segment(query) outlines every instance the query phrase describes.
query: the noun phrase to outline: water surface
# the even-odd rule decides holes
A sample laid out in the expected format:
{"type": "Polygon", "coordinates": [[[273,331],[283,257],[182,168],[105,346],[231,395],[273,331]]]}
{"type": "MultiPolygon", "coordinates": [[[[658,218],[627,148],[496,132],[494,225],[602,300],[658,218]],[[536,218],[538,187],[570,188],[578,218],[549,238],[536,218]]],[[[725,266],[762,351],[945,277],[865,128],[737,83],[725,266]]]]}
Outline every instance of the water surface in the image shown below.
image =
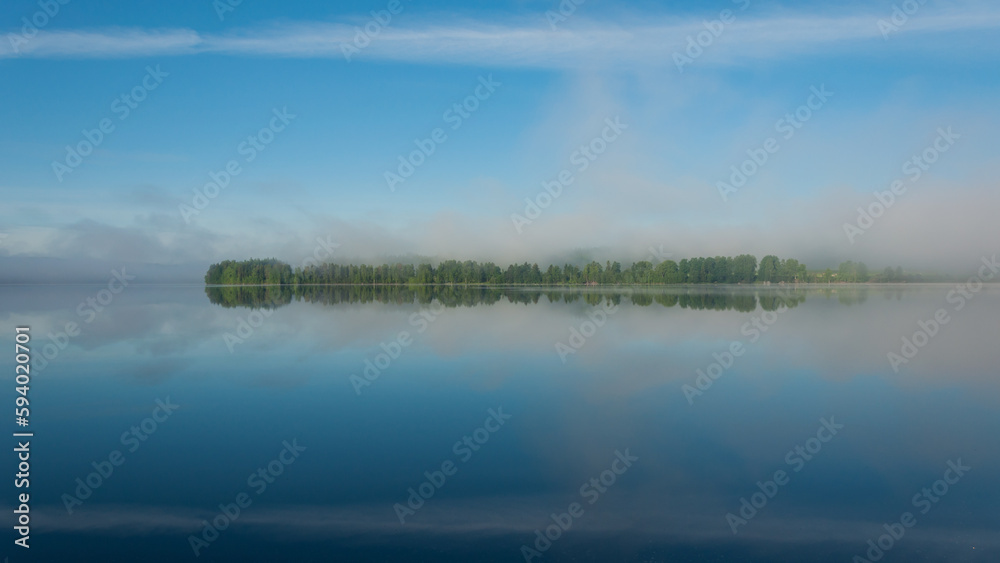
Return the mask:
{"type": "MultiPolygon", "coordinates": [[[[1000,292],[987,286],[957,311],[948,285],[814,288],[514,289],[478,288],[206,288],[198,286],[129,286],[99,311],[86,303],[102,286],[44,286],[9,286],[0,291],[0,311],[12,342],[14,326],[31,326],[35,359],[32,384],[32,549],[7,548],[11,561],[677,561],[852,561],[908,511],[916,521],[884,552],[883,561],[997,561],[999,506],[997,335],[1000,292]],[[125,460],[78,504],[66,500],[117,449],[125,460]],[[895,370],[886,354],[902,354],[903,337],[926,343],[895,370]],[[155,414],[161,419],[142,441],[126,435],[155,414]],[[221,516],[220,507],[249,498],[236,519],[221,516]],[[927,322],[942,308],[949,322],[933,332],[927,322]],[[953,480],[944,494],[934,493],[936,480],[953,480]],[[215,538],[203,522],[226,524],[215,538]],[[78,324],[78,335],[62,336],[68,322],[78,324]],[[166,417],[156,401],[179,405],[166,417]],[[957,477],[948,462],[972,468],[957,477]],[[205,542],[196,558],[191,536],[205,542]],[[915,336],[922,320],[931,337],[915,336]],[[548,527],[555,541],[538,540],[548,527]]],[[[13,356],[0,358],[12,373],[13,356]]]]}

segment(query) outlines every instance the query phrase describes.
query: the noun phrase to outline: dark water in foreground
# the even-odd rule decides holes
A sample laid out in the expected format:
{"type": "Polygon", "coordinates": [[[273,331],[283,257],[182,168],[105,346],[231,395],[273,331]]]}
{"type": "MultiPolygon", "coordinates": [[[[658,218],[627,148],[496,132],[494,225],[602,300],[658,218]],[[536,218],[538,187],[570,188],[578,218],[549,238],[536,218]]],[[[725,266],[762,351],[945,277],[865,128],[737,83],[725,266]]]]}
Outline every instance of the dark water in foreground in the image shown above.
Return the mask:
{"type": "MultiPolygon", "coordinates": [[[[8,527],[8,561],[718,561],[722,562],[999,561],[1000,487],[998,349],[999,289],[990,287],[958,300],[949,284],[908,287],[548,291],[317,288],[301,291],[132,285],[101,306],[102,286],[6,287],[0,290],[5,373],[14,372],[14,326],[31,326],[31,549],[18,548],[8,527]]],[[[1,499],[11,525],[16,492],[11,479],[1,499]]],[[[14,403],[14,384],[9,380],[2,400],[14,403]]],[[[17,472],[15,454],[7,454],[8,476],[17,472]]]]}

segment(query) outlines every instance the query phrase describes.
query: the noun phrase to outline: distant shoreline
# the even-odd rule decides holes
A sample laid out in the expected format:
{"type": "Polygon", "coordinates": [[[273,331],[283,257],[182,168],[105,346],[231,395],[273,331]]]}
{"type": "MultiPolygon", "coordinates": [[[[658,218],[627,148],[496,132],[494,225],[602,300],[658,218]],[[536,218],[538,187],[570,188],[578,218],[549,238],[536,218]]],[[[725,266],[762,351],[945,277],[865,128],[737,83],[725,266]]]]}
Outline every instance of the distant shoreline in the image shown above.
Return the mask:
{"type": "Polygon", "coordinates": [[[914,283],[961,281],[952,275],[908,273],[900,267],[872,271],[862,262],[847,261],[840,264],[838,270],[810,271],[795,258],[782,259],[774,255],[764,256],[759,262],[754,255],[743,254],[733,257],[721,256],[659,261],[642,260],[625,267],[617,261],[590,262],[581,266],[569,263],[562,265],[549,264],[544,270],[536,263],[509,264],[505,269],[492,262],[445,260],[435,265],[429,263],[407,264],[402,263],[374,265],[303,262],[303,266],[295,267],[276,259],[227,260],[210,265],[203,279],[210,285],[284,285],[427,286],[434,285],[559,287],[685,285],[721,285],[742,286],[816,284],[914,283]]]}
{"type": "MultiPolygon", "coordinates": [[[[570,289],[613,288],[704,288],[708,287],[760,289],[766,288],[813,287],[894,287],[940,285],[949,285],[957,282],[951,281],[937,281],[933,282],[795,282],[736,284],[730,283],[687,283],[683,284],[669,283],[629,284],[558,284],[554,285],[540,284],[430,283],[426,284],[408,283],[316,283],[309,284],[297,283],[265,284],[261,283],[243,284],[203,284],[204,287],[444,287],[521,288],[570,289]]],[[[985,285],[996,285],[1000,282],[984,282],[985,285]]]]}

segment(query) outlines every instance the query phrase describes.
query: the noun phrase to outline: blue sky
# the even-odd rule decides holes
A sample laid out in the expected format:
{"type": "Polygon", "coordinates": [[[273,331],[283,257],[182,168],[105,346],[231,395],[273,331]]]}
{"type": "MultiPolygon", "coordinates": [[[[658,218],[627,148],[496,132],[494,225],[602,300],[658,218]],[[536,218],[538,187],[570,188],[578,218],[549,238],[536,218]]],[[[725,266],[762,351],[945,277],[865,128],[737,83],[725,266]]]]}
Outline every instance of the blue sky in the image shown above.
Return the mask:
{"type": "Polygon", "coordinates": [[[553,27],[557,1],[493,2],[485,5],[401,0],[390,21],[373,25],[372,14],[392,7],[388,1],[290,4],[245,0],[220,18],[212,2],[140,3],[71,1],[47,18],[37,2],[8,1],[0,19],[0,124],[0,234],[0,268],[45,277],[55,270],[86,273],[121,264],[192,273],[219,259],[273,255],[298,265],[317,248],[316,237],[337,242],[336,260],[415,256],[545,262],[573,257],[648,259],[651,246],[681,256],[775,252],[822,268],[847,259],[863,259],[873,266],[968,269],[996,250],[997,148],[1000,9],[986,2],[895,2],[912,13],[891,30],[894,3],[656,2],[582,2],[553,27]],[[844,228],[898,178],[908,188],[861,236],[847,237],[844,228]],[[447,136],[405,182],[390,190],[385,176],[439,127],[447,136]],[[770,137],[779,146],[738,191],[721,198],[719,185],[770,137]],[[185,220],[184,205],[233,159],[241,171],[208,206],[185,220]],[[909,158],[926,150],[949,126],[959,138],[914,182],[901,168],[909,158]],[[250,163],[238,148],[283,110],[295,116],[250,163]],[[104,120],[115,127],[71,173],[52,170],[104,120]],[[574,179],[530,224],[513,220],[564,170],[574,179]],[[786,140],[775,126],[820,87],[832,92],[786,140]],[[626,126],[583,171],[572,158],[581,145],[593,144],[615,117],[626,126]],[[366,24],[377,32],[347,60],[343,50],[366,24]],[[125,115],[120,97],[138,87],[147,96],[125,115]],[[458,122],[449,109],[464,102],[476,107],[458,122]],[[495,84],[488,96],[473,99],[482,80],[495,84]],[[685,48],[702,33],[701,53],[685,48]],[[43,22],[36,35],[21,19],[43,22]]]}

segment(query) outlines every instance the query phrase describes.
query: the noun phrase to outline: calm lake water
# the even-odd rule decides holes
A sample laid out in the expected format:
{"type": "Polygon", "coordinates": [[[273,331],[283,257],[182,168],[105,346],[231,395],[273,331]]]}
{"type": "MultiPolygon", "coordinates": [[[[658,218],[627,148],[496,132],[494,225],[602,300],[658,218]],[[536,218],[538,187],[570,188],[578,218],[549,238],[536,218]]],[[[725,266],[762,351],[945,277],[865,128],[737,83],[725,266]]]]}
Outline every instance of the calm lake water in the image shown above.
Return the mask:
{"type": "MultiPolygon", "coordinates": [[[[108,301],[100,286],[5,287],[0,292],[0,310],[10,352],[16,326],[31,326],[31,552],[7,543],[9,561],[578,561],[695,562],[998,561],[1000,489],[998,342],[1000,291],[991,286],[959,299],[948,285],[850,288],[692,288],[603,290],[311,288],[304,291],[131,285],[108,301]]],[[[10,516],[16,492],[9,484],[3,503],[10,516]]],[[[0,357],[7,373],[14,373],[11,352],[0,357]]],[[[15,401],[11,381],[4,400],[15,401]]],[[[4,462],[16,473],[14,454],[4,462]]]]}

